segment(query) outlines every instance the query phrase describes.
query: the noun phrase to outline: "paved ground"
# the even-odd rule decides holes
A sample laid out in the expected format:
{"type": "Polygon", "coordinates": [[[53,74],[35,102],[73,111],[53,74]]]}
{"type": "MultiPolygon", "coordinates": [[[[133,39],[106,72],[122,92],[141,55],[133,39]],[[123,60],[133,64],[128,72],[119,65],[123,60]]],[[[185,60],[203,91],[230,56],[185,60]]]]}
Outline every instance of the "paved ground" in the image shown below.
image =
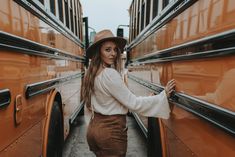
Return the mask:
{"type": "MultiPolygon", "coordinates": [[[[65,142],[63,153],[63,157],[95,157],[95,155],[91,152],[89,150],[86,140],[86,125],[85,125],[83,116],[80,116],[77,120],[76,124],[75,124],[71,130],[71,134],[70,135],[65,142]]],[[[135,118],[129,117],[127,118],[128,128],[128,148],[126,157],[146,157],[147,155],[147,145],[146,141],[144,137],[141,133],[137,124],[134,119],[135,118]]]]}

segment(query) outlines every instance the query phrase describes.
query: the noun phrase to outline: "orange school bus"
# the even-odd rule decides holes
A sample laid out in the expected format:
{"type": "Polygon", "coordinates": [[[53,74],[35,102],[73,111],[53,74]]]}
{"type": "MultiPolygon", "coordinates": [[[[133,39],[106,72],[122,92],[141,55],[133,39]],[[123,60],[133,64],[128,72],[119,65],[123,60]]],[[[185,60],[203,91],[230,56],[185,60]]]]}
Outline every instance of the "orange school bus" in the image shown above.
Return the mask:
{"type": "Polygon", "coordinates": [[[70,125],[78,114],[82,107],[80,100],[80,95],[81,79],[83,75],[83,64],[84,60],[83,53],[84,53],[82,19],[82,9],[79,0],[2,0],[0,6],[0,131],[0,157],[37,157],[41,156],[46,157],[61,157],[63,142],[69,133],[70,125]]]}
{"type": "Polygon", "coordinates": [[[219,157],[223,156],[230,157],[235,157],[235,67],[235,0],[133,0],[129,9],[130,15],[130,23],[129,44],[127,48],[128,85],[133,92],[138,95],[147,95],[151,92],[157,93],[161,91],[168,81],[173,78],[176,80],[176,90],[169,100],[171,105],[171,117],[167,120],[151,118],[147,119],[133,113],[148,138],[149,156],[178,157],[219,157]]]}

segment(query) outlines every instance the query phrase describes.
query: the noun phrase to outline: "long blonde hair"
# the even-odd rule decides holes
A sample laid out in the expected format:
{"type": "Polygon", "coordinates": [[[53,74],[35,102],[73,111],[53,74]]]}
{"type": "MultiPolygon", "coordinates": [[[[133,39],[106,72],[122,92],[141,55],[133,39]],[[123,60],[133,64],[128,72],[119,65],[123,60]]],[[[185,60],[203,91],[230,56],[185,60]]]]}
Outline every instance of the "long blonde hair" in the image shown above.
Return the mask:
{"type": "MultiPolygon", "coordinates": [[[[86,73],[83,81],[82,88],[81,98],[82,100],[88,108],[89,110],[91,106],[91,96],[93,92],[94,94],[94,84],[95,78],[100,67],[103,63],[102,59],[101,58],[101,45],[103,44],[100,44],[100,46],[97,46],[96,51],[93,56],[90,62],[90,64],[86,73]]],[[[119,48],[118,47],[117,55],[113,67],[114,65],[114,69],[116,69],[120,74],[121,72],[121,52],[119,48]]]]}

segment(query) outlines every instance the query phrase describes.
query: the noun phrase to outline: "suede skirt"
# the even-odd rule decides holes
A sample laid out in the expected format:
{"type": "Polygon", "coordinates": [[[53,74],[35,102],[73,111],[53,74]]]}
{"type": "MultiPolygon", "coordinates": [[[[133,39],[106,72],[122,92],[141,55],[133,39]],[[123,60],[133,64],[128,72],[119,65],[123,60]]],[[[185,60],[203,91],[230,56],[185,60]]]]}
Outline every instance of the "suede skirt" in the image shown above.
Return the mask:
{"type": "Polygon", "coordinates": [[[125,157],[127,149],[127,134],[126,119],[126,115],[103,115],[96,113],[95,113],[93,118],[90,122],[87,131],[87,140],[90,150],[95,153],[97,157],[125,157]]]}

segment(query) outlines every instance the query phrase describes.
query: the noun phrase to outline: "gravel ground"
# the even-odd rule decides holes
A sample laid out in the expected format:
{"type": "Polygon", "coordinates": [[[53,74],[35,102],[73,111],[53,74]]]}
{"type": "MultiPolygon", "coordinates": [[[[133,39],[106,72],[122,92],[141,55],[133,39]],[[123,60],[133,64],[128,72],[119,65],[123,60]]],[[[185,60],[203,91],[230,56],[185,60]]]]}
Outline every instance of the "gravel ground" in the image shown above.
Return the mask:
{"type": "MultiPolygon", "coordinates": [[[[95,155],[90,151],[89,150],[88,145],[86,139],[86,127],[83,116],[79,116],[76,122],[70,131],[72,131],[71,132],[65,143],[63,151],[63,157],[95,157],[95,155]]],[[[146,157],[147,155],[147,144],[146,140],[143,135],[142,135],[138,126],[133,117],[127,117],[128,129],[128,144],[127,153],[126,157],[146,157]]]]}

